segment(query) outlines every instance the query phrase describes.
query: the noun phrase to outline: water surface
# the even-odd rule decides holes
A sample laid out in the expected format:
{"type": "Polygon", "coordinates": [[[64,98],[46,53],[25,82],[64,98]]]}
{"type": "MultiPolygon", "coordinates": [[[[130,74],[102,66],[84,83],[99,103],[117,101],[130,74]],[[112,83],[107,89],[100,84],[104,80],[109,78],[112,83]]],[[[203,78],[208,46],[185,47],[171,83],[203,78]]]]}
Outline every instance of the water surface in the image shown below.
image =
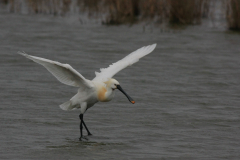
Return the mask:
{"type": "Polygon", "coordinates": [[[240,35],[220,29],[203,26],[191,26],[183,30],[175,32],[164,32],[156,27],[149,27],[143,32],[142,25],[128,26],[104,26],[96,24],[81,24],[77,19],[69,17],[56,17],[40,15],[19,15],[2,12],[0,16],[0,85],[0,119],[1,125],[0,144],[0,159],[154,159],[240,159],[240,117],[240,73],[240,35]],[[77,88],[66,86],[60,83],[43,67],[17,54],[17,51],[22,50],[29,54],[46,58],[70,64],[84,76],[89,79],[94,79],[94,72],[122,58],[140,47],[157,42],[158,46],[155,51],[132,66],[118,73],[115,77],[126,91],[136,102],[133,106],[121,92],[117,91],[115,99],[108,103],[98,103],[84,114],[86,124],[93,135],[87,141],[79,142],[79,110],[68,112],[61,110],[58,106],[72,97],[76,93],[77,88]]]}

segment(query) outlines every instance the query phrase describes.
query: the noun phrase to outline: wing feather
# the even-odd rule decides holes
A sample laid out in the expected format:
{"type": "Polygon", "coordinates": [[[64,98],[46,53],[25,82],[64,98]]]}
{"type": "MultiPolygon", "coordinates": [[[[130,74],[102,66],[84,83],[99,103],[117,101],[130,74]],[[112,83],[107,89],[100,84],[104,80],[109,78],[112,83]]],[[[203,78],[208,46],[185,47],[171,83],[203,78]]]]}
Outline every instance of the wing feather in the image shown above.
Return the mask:
{"type": "Polygon", "coordinates": [[[143,57],[152,52],[155,48],[157,44],[151,44],[153,45],[145,46],[131,53],[122,59],[118,61],[117,62],[112,64],[107,68],[101,68],[100,70],[100,74],[99,72],[95,72],[96,76],[93,80],[94,81],[102,81],[102,82],[106,81],[110,78],[111,78],[117,73],[123,69],[139,61],[139,59],[143,57]]]}
{"type": "Polygon", "coordinates": [[[92,86],[92,82],[86,79],[78,72],[74,69],[68,64],[63,64],[59,62],[50,60],[43,58],[38,57],[29,55],[24,52],[20,52],[19,50],[18,54],[20,54],[24,56],[29,59],[30,59],[37,63],[42,65],[51,73],[61,82],[64,84],[76,87],[85,88],[91,88],[92,86]]]}

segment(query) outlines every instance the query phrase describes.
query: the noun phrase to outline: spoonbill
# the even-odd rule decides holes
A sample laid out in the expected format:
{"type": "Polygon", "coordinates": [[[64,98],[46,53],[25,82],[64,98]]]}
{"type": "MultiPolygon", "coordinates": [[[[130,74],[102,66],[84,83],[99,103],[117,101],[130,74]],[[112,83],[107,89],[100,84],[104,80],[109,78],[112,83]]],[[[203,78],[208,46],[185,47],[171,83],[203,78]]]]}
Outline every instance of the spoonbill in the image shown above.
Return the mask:
{"type": "Polygon", "coordinates": [[[99,72],[95,72],[95,77],[92,81],[85,78],[78,72],[68,64],[65,64],[47,59],[29,55],[22,51],[22,52],[19,51],[18,53],[23,56],[34,61],[35,62],[42,65],[54,76],[62,83],[71,86],[78,87],[78,93],[74,96],[68,101],[60,105],[60,108],[64,110],[80,109],[80,116],[79,114],[80,122],[80,142],[84,137],[82,132],[83,124],[89,135],[92,135],[88,129],[83,119],[83,116],[86,110],[91,107],[96,103],[100,101],[101,102],[108,102],[114,98],[114,93],[115,89],[120,90],[128,99],[133,105],[135,102],[122,88],[117,80],[112,78],[114,75],[123,69],[139,61],[139,59],[143,57],[152,52],[156,48],[156,43],[151,45],[145,46],[135,51],[128,55],[124,58],[112,64],[107,68],[101,68],[99,72]]]}

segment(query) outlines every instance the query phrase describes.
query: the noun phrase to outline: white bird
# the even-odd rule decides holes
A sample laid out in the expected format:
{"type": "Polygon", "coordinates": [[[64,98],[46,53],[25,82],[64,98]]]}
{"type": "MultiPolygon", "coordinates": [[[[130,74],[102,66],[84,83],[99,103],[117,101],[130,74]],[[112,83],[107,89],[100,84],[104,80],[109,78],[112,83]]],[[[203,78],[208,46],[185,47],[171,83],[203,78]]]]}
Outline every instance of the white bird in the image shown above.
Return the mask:
{"type": "Polygon", "coordinates": [[[92,107],[95,103],[99,102],[107,102],[113,99],[115,89],[119,89],[128,99],[133,105],[135,102],[121,87],[119,82],[115,79],[112,78],[114,75],[123,69],[139,61],[139,59],[143,57],[152,52],[155,48],[157,44],[153,44],[148,46],[145,46],[135,51],[128,55],[124,58],[111,65],[107,68],[100,69],[100,73],[95,72],[96,76],[93,80],[89,80],[85,78],[68,64],[63,64],[59,62],[46,59],[34,56],[29,55],[24,52],[17,52],[20,54],[33,61],[42,65],[51,73],[61,82],[67,85],[78,87],[78,93],[74,96],[68,101],[60,105],[60,108],[64,110],[80,109],[80,113],[79,117],[81,121],[80,124],[80,136],[79,140],[83,139],[82,128],[83,130],[83,124],[90,136],[91,134],[83,120],[83,115],[88,108],[92,107]]]}

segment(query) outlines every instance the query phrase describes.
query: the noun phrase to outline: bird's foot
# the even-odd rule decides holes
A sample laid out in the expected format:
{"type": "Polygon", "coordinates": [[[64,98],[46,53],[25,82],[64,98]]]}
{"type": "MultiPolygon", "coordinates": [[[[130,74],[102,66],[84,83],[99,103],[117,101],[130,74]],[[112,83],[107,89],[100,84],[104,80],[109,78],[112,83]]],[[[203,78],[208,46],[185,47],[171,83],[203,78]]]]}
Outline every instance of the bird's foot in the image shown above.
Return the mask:
{"type": "Polygon", "coordinates": [[[93,135],[89,132],[88,135],[89,136],[93,135]]]}
{"type": "Polygon", "coordinates": [[[88,142],[88,138],[84,136],[83,136],[79,138],[79,141],[83,141],[87,140],[88,142]]]}

